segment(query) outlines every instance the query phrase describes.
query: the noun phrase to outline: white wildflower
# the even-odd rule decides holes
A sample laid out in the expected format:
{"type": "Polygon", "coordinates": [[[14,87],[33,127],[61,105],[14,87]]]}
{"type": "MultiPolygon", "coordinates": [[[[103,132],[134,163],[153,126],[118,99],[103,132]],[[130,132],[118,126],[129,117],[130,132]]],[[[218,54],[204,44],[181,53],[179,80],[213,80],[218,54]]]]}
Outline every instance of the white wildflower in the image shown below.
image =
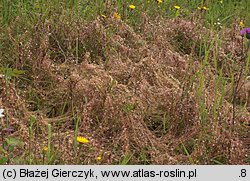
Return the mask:
{"type": "Polygon", "coordinates": [[[3,115],[4,109],[0,109],[0,118],[4,117],[4,113],[3,115]]]}

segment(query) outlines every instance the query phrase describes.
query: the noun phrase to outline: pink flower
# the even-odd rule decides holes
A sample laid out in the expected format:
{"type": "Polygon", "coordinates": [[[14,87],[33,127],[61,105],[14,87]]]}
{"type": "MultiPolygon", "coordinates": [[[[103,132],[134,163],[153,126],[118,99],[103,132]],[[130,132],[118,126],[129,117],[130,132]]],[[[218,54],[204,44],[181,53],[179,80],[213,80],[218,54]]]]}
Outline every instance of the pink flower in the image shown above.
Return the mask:
{"type": "Polygon", "coordinates": [[[250,27],[246,27],[248,28],[245,28],[240,31],[240,35],[243,36],[246,34],[247,38],[250,36],[250,27]]]}

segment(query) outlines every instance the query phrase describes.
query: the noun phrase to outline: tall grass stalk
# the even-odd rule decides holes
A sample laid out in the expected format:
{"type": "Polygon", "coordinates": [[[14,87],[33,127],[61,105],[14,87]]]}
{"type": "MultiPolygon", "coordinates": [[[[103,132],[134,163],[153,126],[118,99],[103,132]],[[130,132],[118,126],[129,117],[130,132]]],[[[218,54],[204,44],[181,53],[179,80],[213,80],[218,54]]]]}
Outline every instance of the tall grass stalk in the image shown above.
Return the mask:
{"type": "Polygon", "coordinates": [[[79,130],[79,125],[81,118],[82,117],[76,117],[75,131],[73,144],[75,155],[76,160],[76,164],[80,163],[79,162],[80,155],[81,151],[81,146],[83,145],[79,144],[80,145],[79,150],[79,154],[77,151],[78,147],[77,138],[79,130]]]}
{"type": "Polygon", "coordinates": [[[121,162],[120,161],[120,165],[127,165],[133,156],[133,154],[125,154],[121,162]]]}
{"type": "Polygon", "coordinates": [[[184,150],[186,154],[187,155],[189,160],[191,164],[195,164],[191,156],[183,143],[181,143],[184,150]]]}
{"type": "Polygon", "coordinates": [[[33,160],[32,159],[32,146],[33,148],[32,141],[34,140],[33,137],[33,126],[36,122],[36,118],[33,116],[32,115],[29,121],[29,130],[28,128],[29,132],[29,164],[32,164],[33,160]]]}
{"type": "Polygon", "coordinates": [[[215,95],[213,109],[213,114],[214,120],[218,120],[219,112],[220,114],[220,109],[222,105],[224,97],[225,85],[225,81],[223,79],[223,67],[219,68],[218,66],[217,57],[218,51],[218,47],[220,47],[220,41],[218,37],[215,37],[215,51],[213,53],[213,60],[215,72],[215,95]]]}
{"type": "Polygon", "coordinates": [[[51,124],[48,124],[48,147],[47,154],[48,164],[49,164],[51,157],[51,143],[52,133],[52,129],[51,124]]]}

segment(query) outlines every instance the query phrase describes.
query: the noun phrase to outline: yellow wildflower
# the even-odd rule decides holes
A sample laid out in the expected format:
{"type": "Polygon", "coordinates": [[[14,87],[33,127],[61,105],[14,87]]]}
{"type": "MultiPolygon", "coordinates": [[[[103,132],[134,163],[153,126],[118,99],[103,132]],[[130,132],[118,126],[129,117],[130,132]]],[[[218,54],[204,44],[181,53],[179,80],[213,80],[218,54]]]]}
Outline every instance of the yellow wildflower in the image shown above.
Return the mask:
{"type": "Polygon", "coordinates": [[[113,14],[113,18],[119,20],[121,19],[121,17],[118,12],[116,12],[113,14]]]}
{"type": "Polygon", "coordinates": [[[178,10],[180,9],[180,6],[175,5],[174,8],[178,10]]]}
{"type": "Polygon", "coordinates": [[[156,0],[156,1],[158,5],[162,3],[164,1],[160,0],[156,0]]]}
{"type": "Polygon", "coordinates": [[[201,7],[196,8],[199,10],[201,10],[201,7]]]}
{"type": "Polygon", "coordinates": [[[89,140],[88,139],[84,137],[78,136],[77,138],[77,142],[85,144],[85,143],[89,143],[89,140]]]}
{"type": "Polygon", "coordinates": [[[102,159],[101,156],[98,156],[97,159],[99,161],[102,159]]]}
{"type": "Polygon", "coordinates": [[[102,18],[107,18],[107,16],[103,14],[101,14],[102,18]]]}
{"type": "Polygon", "coordinates": [[[241,28],[244,28],[245,26],[244,22],[242,21],[241,20],[239,24],[241,28]]]}
{"type": "Polygon", "coordinates": [[[133,10],[134,8],[135,10],[135,5],[131,5],[133,4],[129,5],[129,8],[133,10]]]}
{"type": "Polygon", "coordinates": [[[48,149],[48,147],[46,146],[44,146],[43,150],[45,153],[48,149]]]}
{"type": "Polygon", "coordinates": [[[223,0],[220,0],[220,3],[223,4],[223,0]]]}
{"type": "Polygon", "coordinates": [[[203,6],[203,10],[205,10],[205,11],[209,9],[205,6],[203,6]]]}

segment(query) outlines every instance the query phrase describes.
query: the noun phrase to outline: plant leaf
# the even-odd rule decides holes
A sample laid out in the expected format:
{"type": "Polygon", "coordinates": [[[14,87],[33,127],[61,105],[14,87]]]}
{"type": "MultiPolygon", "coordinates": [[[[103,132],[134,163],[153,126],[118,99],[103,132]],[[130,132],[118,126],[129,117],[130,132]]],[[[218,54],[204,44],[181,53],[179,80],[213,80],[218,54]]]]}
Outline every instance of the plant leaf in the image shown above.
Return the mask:
{"type": "Polygon", "coordinates": [[[8,146],[17,146],[22,147],[23,146],[23,142],[17,139],[12,137],[7,137],[9,138],[5,138],[5,140],[8,146]]]}
{"type": "Polygon", "coordinates": [[[7,163],[8,159],[8,158],[4,156],[0,158],[0,165],[3,165],[7,163]]]}

